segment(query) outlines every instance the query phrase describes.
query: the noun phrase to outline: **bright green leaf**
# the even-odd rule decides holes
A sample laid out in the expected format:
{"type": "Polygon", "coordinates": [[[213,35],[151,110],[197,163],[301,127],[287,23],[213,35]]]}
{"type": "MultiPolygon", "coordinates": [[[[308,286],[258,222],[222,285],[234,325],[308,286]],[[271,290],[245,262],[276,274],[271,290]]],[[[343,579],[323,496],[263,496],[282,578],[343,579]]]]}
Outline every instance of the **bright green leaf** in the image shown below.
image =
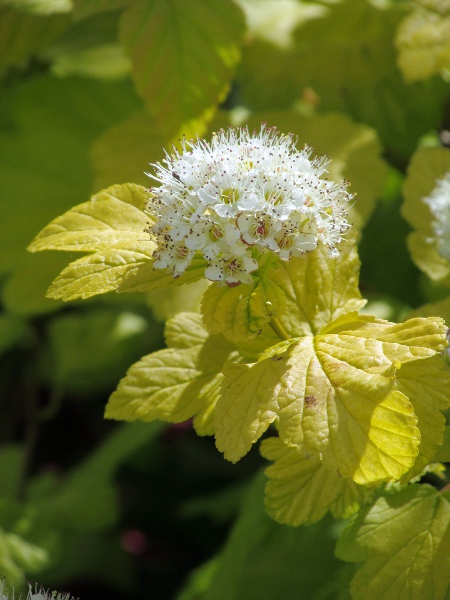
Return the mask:
{"type": "Polygon", "coordinates": [[[447,14],[440,14],[437,9],[438,2],[433,2],[436,6],[431,10],[418,6],[400,25],[397,32],[395,43],[399,53],[398,64],[404,76],[407,81],[415,81],[427,78],[446,69],[450,69],[450,10],[447,10],[447,14]]]}
{"type": "Polygon", "coordinates": [[[448,575],[450,571],[450,506],[448,500],[435,489],[426,485],[411,485],[396,494],[384,494],[369,508],[361,512],[353,523],[344,531],[337,545],[337,557],[352,562],[365,562],[352,580],[351,591],[354,600],[444,600],[449,584],[448,575]]]}
{"type": "Polygon", "coordinates": [[[281,262],[279,268],[271,271],[270,278],[285,294],[285,308],[279,319],[290,336],[308,335],[319,332],[323,327],[341,315],[364,306],[366,301],[362,300],[358,287],[359,261],[355,244],[353,238],[349,237],[348,241],[343,242],[340,247],[340,256],[336,258],[330,258],[328,249],[320,245],[316,250],[302,257],[294,258],[287,262],[281,262]]]}
{"type": "Polygon", "coordinates": [[[222,376],[220,372],[224,363],[230,355],[233,347],[220,336],[209,336],[201,323],[200,315],[193,313],[181,313],[168,322],[166,333],[168,343],[171,347],[146,356],[130,368],[127,374],[110,398],[105,411],[106,418],[132,421],[137,419],[148,422],[158,419],[166,420],[170,422],[182,422],[196,415],[194,424],[199,434],[211,434],[211,410],[216,403],[219,396],[219,387],[222,376]]]}
{"type": "Polygon", "coordinates": [[[330,471],[326,469],[318,458],[304,458],[296,449],[287,447],[279,438],[272,438],[262,441],[261,454],[269,460],[275,461],[273,465],[267,468],[265,472],[269,480],[266,486],[266,494],[265,503],[268,514],[280,523],[295,526],[312,523],[320,520],[329,509],[336,518],[346,518],[358,510],[368,494],[368,489],[356,484],[351,480],[343,478],[335,471],[330,471]]]}
{"type": "Polygon", "coordinates": [[[172,136],[178,132],[183,124],[203,117],[205,111],[211,111],[224,99],[229,87],[233,69],[239,58],[244,31],[244,21],[242,11],[230,0],[194,0],[188,4],[183,0],[140,0],[131,4],[124,12],[121,22],[119,36],[132,61],[132,76],[139,92],[143,98],[150,113],[158,123],[160,128],[172,136]]]}
{"type": "Polygon", "coordinates": [[[405,199],[402,208],[402,213],[406,220],[416,229],[408,238],[408,246],[414,261],[432,280],[443,280],[446,284],[450,273],[450,262],[439,254],[436,235],[432,225],[433,219],[430,208],[423,200],[432,192],[436,185],[437,180],[442,178],[450,168],[450,151],[446,148],[421,148],[414,155],[408,168],[408,173],[403,190],[405,199]]]}

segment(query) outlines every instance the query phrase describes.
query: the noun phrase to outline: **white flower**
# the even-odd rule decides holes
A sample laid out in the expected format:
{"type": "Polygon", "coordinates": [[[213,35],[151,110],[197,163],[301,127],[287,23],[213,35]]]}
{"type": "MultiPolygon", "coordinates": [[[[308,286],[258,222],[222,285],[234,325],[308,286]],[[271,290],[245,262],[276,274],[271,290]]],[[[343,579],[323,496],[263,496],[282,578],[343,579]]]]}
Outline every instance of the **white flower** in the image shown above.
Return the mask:
{"type": "MultiPolygon", "coordinates": [[[[46,590],[41,587],[39,589],[36,585],[33,591],[32,585],[29,585],[28,594],[27,592],[26,600],[74,600],[74,598],[69,594],[46,590]]],[[[15,600],[16,596],[15,597],[14,585],[12,588],[12,592],[10,593],[7,588],[4,579],[0,581],[0,600],[15,600]]],[[[22,596],[18,595],[18,600],[22,600],[22,596]]]]}
{"type": "Polygon", "coordinates": [[[274,252],[283,260],[314,250],[318,243],[326,244],[332,257],[339,255],[338,246],[349,227],[346,218],[349,202],[352,197],[346,190],[346,182],[336,184],[321,178],[325,173],[329,161],[327,157],[311,158],[312,150],[306,147],[300,151],[296,149],[292,135],[285,135],[263,125],[260,132],[251,134],[246,128],[232,128],[215,133],[210,143],[202,139],[189,142],[183,139],[181,152],[175,150],[161,163],[154,164],[155,173],[148,175],[160,183],[159,187],[152,187],[146,211],[156,218],[156,223],[149,231],[157,243],[154,266],[159,269],[169,269],[176,278],[183,273],[195,255],[201,255],[209,263],[204,274],[209,280],[223,282],[230,286],[252,282],[252,273],[258,269],[258,259],[263,252],[274,252]]]}
{"type": "Polygon", "coordinates": [[[437,180],[436,185],[430,195],[424,198],[424,202],[429,206],[433,218],[432,225],[436,239],[438,251],[444,259],[450,260],[450,170],[441,179],[437,180]]]}

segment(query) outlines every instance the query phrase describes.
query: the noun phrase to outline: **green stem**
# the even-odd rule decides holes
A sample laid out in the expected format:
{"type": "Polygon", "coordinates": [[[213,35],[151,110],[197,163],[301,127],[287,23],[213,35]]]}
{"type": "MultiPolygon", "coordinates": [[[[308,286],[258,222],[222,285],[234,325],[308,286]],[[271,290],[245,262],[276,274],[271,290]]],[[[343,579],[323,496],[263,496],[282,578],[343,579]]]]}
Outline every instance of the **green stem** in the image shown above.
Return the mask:
{"type": "Polygon", "coordinates": [[[290,337],[279,320],[275,317],[274,317],[268,322],[271,327],[281,340],[286,340],[290,339],[290,337]]]}

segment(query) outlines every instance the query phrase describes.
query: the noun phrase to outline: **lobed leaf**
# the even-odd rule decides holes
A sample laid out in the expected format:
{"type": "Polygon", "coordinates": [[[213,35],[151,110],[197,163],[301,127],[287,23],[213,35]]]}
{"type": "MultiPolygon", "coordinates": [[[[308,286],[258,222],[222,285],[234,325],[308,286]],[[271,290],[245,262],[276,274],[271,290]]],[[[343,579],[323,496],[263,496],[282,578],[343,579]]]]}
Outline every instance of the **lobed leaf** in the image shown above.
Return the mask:
{"type": "Polygon", "coordinates": [[[446,405],[445,390],[449,376],[448,369],[438,354],[446,347],[446,329],[441,319],[414,319],[398,325],[351,313],[338,319],[313,338],[308,336],[283,342],[268,350],[254,364],[226,364],[224,368],[223,394],[216,408],[216,445],[228,460],[235,462],[245,455],[270,424],[277,419],[281,440],[311,458],[321,456],[325,467],[364,485],[398,479],[413,466],[417,456],[420,436],[412,402],[417,407],[424,430],[423,455],[429,457],[437,449],[431,437],[442,435],[442,420],[437,411],[446,405]],[[442,374],[442,385],[434,391],[432,385],[433,375],[442,374]],[[433,428],[431,420],[438,416],[433,428]]]}
{"type": "Polygon", "coordinates": [[[357,485],[350,479],[340,477],[337,471],[331,471],[325,468],[319,458],[310,458],[302,456],[295,448],[289,448],[278,438],[271,438],[263,441],[261,445],[261,454],[269,460],[275,461],[273,465],[267,468],[265,472],[269,480],[266,486],[266,493],[265,502],[267,513],[279,523],[294,526],[313,523],[319,520],[330,510],[335,518],[346,518],[358,510],[368,495],[368,489],[357,485]]]}
{"type": "Polygon", "coordinates": [[[106,418],[131,421],[139,419],[147,422],[160,419],[175,423],[184,421],[199,413],[195,423],[200,433],[211,433],[210,422],[210,413],[218,399],[222,365],[232,353],[232,346],[221,336],[209,336],[201,324],[201,317],[195,313],[182,313],[168,321],[166,333],[168,344],[173,343],[174,347],[159,351],[145,357],[130,368],[127,374],[109,400],[105,413],[106,418]]]}
{"type": "Polygon", "coordinates": [[[364,562],[352,580],[351,591],[354,600],[444,600],[449,584],[448,574],[450,570],[450,505],[447,497],[428,485],[412,485],[394,494],[385,493],[370,507],[360,513],[353,523],[348,526],[339,539],[336,551],[338,558],[353,562],[364,562]]]}
{"type": "Polygon", "coordinates": [[[279,319],[290,336],[310,335],[317,333],[329,323],[341,315],[360,308],[367,302],[361,298],[358,286],[359,262],[354,236],[350,238],[341,244],[339,257],[334,259],[329,257],[329,250],[320,244],[315,251],[298,258],[293,258],[288,262],[280,262],[279,268],[271,271],[270,275],[271,281],[281,289],[285,296],[285,308],[279,319]]]}
{"type": "Polygon", "coordinates": [[[110,247],[119,243],[134,245],[139,241],[149,243],[143,230],[148,229],[150,218],[143,212],[148,199],[144,187],[133,184],[122,185],[114,185],[92,196],[91,200],[71,209],[63,215],[55,219],[40,232],[28,247],[29,251],[34,252],[44,250],[84,251],[88,252],[110,247]]]}

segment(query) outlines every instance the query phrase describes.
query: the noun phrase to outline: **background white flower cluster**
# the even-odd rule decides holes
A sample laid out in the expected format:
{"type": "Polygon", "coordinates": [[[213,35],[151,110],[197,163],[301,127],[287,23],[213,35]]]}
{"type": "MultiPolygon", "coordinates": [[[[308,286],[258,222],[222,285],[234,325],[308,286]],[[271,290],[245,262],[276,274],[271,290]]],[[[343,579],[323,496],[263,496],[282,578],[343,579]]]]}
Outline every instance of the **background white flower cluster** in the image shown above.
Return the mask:
{"type": "Polygon", "coordinates": [[[167,154],[163,164],[155,163],[155,174],[149,174],[161,186],[151,188],[147,211],[157,221],[149,230],[157,243],[154,266],[159,269],[169,268],[174,277],[181,276],[197,251],[209,262],[204,276],[211,281],[221,281],[230,286],[251,282],[251,273],[257,270],[259,256],[266,251],[273,251],[283,260],[314,250],[319,242],[329,246],[331,257],[339,254],[337,247],[348,227],[346,217],[351,196],[346,190],[346,181],[337,184],[322,178],[330,161],[325,156],[311,159],[312,150],[308,146],[298,152],[292,135],[285,135],[263,125],[260,132],[251,133],[245,128],[230,128],[214,134],[210,143],[200,139],[195,142],[183,140],[181,153],[174,149],[171,155],[167,154]]]}

